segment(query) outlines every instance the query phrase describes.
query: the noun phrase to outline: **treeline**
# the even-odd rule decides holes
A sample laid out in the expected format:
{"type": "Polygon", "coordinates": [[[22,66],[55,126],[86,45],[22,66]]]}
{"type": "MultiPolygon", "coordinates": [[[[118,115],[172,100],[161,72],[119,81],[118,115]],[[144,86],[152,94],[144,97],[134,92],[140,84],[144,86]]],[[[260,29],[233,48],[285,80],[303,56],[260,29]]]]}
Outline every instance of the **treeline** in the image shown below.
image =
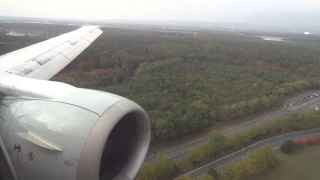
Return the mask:
{"type": "Polygon", "coordinates": [[[0,31],[0,56],[5,54],[31,45],[47,39],[46,37],[28,36],[21,36],[23,37],[15,36],[9,36],[5,35],[5,32],[1,32],[1,28],[0,31]]]}
{"type": "Polygon", "coordinates": [[[54,24],[28,23],[0,23],[0,55],[1,55],[17,50],[48,39],[53,37],[51,36],[31,36],[27,35],[23,36],[7,36],[6,34],[11,31],[16,31],[20,32],[22,29],[22,32],[26,31],[27,32],[37,31],[50,32],[54,34],[55,34],[55,36],[59,35],[61,33],[66,33],[76,29],[80,27],[78,26],[70,26],[54,24]]]}
{"type": "MultiPolygon", "coordinates": [[[[186,60],[198,60],[202,62],[206,62],[223,63],[228,65],[247,66],[264,70],[292,73],[304,77],[314,77],[320,75],[320,71],[316,68],[319,64],[318,60],[320,53],[312,47],[297,45],[293,43],[275,42],[266,41],[250,36],[244,36],[220,34],[213,33],[209,34],[199,32],[197,37],[156,37],[147,35],[142,31],[135,34],[131,34],[110,36],[105,33],[100,37],[87,49],[77,59],[73,64],[68,67],[70,71],[66,71],[71,82],[83,87],[97,88],[124,82],[120,80],[112,82],[112,78],[123,79],[120,69],[125,63],[132,76],[140,64],[146,62],[152,62],[165,59],[177,57],[186,60]],[[104,78],[108,77],[108,80],[101,82],[101,77],[88,77],[92,83],[80,76],[76,75],[82,72],[76,72],[79,61],[85,62],[87,66],[83,71],[92,71],[98,69],[112,70],[112,73],[103,76],[104,78]]],[[[102,28],[102,31],[109,32],[108,28],[102,28]]],[[[123,78],[127,80],[130,76],[123,78]]],[[[116,30],[121,32],[121,29],[116,30]]]]}
{"type": "Polygon", "coordinates": [[[231,149],[235,149],[243,147],[248,145],[255,141],[260,140],[265,137],[268,137],[285,132],[314,128],[320,126],[320,121],[319,117],[320,113],[319,111],[313,111],[306,114],[302,113],[293,115],[286,117],[281,117],[269,122],[264,125],[260,127],[254,127],[242,132],[238,132],[228,136],[227,138],[228,144],[231,149]]]}
{"type": "Polygon", "coordinates": [[[222,169],[219,173],[219,180],[244,180],[261,173],[264,172],[275,165],[276,163],[276,157],[274,153],[272,148],[269,146],[263,146],[256,151],[247,153],[245,156],[238,161],[232,162],[230,163],[222,169]]]}
{"type": "MultiPolygon", "coordinates": [[[[49,32],[53,32],[66,33],[74,30],[78,28],[80,28],[80,26],[69,25],[53,24],[32,23],[24,22],[26,23],[17,23],[11,22],[13,23],[0,23],[0,27],[4,29],[12,29],[12,30],[16,29],[31,30],[39,30],[49,32]]],[[[42,21],[41,19],[40,21],[42,21]]]]}
{"type": "MultiPolygon", "coordinates": [[[[277,158],[273,150],[270,146],[265,145],[265,146],[260,147],[257,151],[247,153],[247,154],[238,161],[232,162],[222,168],[215,177],[213,176],[209,173],[204,174],[198,177],[197,180],[244,180],[260,174],[271,168],[275,166],[277,158]]],[[[178,180],[192,180],[192,179],[189,175],[184,175],[179,177],[178,176],[178,180]]]]}
{"type": "Polygon", "coordinates": [[[169,179],[180,174],[185,173],[203,164],[205,164],[227,154],[235,151],[247,146],[260,140],[286,132],[308,129],[320,126],[320,111],[313,111],[306,114],[302,113],[293,115],[286,117],[282,117],[275,120],[271,121],[260,127],[254,127],[247,130],[230,135],[226,137],[216,131],[212,131],[210,135],[210,141],[198,147],[191,148],[188,152],[186,156],[176,161],[171,161],[167,156],[161,156],[155,163],[145,162],[137,175],[137,179],[141,180],[154,179],[169,179]],[[157,165],[160,161],[159,159],[166,159],[167,164],[166,165],[166,173],[158,168],[162,166],[157,165]],[[151,173],[149,172],[161,172],[161,174],[151,173]]]}

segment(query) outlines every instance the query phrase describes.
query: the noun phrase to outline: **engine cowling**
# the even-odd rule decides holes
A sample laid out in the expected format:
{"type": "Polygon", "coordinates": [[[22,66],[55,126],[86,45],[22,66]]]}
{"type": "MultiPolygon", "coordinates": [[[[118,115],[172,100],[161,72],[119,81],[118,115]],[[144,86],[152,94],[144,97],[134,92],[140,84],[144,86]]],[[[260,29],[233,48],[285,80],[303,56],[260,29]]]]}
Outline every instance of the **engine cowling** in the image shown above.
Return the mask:
{"type": "Polygon", "coordinates": [[[151,131],[149,119],[145,111],[137,104],[125,98],[109,93],[92,90],[78,88],[59,99],[53,99],[31,98],[12,96],[8,96],[2,97],[0,104],[0,133],[5,145],[6,150],[15,172],[19,179],[75,179],[79,180],[96,179],[111,179],[128,180],[134,178],[144,160],[148,150],[151,137],[151,131]],[[4,119],[1,125],[1,117],[4,119]]]}

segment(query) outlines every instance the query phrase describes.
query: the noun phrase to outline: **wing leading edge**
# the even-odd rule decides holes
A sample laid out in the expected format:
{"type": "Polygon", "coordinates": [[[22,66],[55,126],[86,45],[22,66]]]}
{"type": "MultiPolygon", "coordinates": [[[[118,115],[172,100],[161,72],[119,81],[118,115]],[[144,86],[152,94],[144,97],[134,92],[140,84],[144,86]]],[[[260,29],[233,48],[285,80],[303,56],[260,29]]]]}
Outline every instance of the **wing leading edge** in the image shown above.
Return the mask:
{"type": "Polygon", "coordinates": [[[60,71],[66,66],[90,45],[93,41],[99,37],[102,33],[98,26],[84,26],[76,30],[59,36],[36,44],[27,47],[4,55],[0,57],[0,76],[3,74],[11,74],[38,79],[48,80],[60,71]]]}

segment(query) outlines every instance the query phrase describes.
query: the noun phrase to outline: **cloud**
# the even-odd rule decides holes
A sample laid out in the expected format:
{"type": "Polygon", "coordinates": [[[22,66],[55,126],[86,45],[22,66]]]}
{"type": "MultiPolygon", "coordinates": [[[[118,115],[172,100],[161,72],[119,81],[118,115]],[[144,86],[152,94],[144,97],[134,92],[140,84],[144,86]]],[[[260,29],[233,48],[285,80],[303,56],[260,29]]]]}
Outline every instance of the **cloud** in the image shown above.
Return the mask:
{"type": "Polygon", "coordinates": [[[262,21],[269,21],[273,18],[275,20],[284,22],[292,19],[291,16],[298,13],[300,19],[309,14],[315,14],[316,18],[320,18],[317,12],[320,12],[320,1],[316,0],[252,0],[198,0],[138,0],[49,0],[4,0],[0,2],[0,15],[15,16],[41,17],[50,18],[58,18],[96,20],[125,19],[138,20],[138,19],[153,20],[198,20],[228,22],[239,22],[258,23],[262,21]],[[277,17],[274,16],[276,13],[277,17]]]}

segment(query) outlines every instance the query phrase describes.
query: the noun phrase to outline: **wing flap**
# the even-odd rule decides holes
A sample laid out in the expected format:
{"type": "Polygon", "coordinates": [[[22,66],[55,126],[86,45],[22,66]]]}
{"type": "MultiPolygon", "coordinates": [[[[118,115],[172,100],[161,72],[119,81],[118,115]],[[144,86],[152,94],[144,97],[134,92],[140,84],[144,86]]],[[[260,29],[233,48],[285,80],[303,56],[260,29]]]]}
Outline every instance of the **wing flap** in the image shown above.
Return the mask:
{"type": "Polygon", "coordinates": [[[35,62],[36,61],[42,65],[56,57],[58,54],[57,52],[53,51],[48,51],[48,52],[39,56],[35,58],[35,62]]]}
{"type": "Polygon", "coordinates": [[[83,51],[91,44],[87,42],[88,41],[82,40],[82,42],[77,46],[70,48],[64,52],[62,53],[66,58],[70,59],[74,59],[83,51]]]}
{"type": "Polygon", "coordinates": [[[23,76],[27,77],[39,79],[47,80],[54,76],[55,74],[65,67],[70,63],[70,62],[71,61],[64,56],[65,55],[59,54],[58,55],[46,63],[36,70],[29,73],[23,76]]]}
{"type": "Polygon", "coordinates": [[[71,42],[64,42],[64,43],[53,49],[51,50],[57,52],[59,54],[61,54],[66,51],[71,47],[73,46],[69,43],[71,42]]]}

